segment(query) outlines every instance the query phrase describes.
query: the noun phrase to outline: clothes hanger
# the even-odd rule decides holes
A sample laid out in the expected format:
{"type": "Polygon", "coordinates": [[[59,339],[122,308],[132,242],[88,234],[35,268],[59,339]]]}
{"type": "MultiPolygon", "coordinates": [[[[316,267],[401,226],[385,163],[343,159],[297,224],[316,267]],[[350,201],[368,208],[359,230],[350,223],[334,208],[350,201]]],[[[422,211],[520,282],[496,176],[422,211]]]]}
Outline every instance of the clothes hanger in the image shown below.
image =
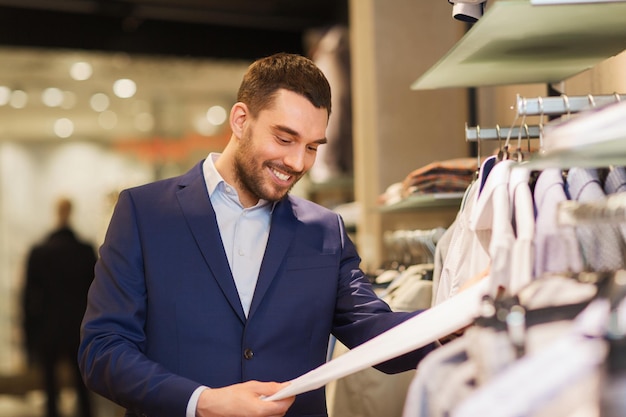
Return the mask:
{"type": "MultiPolygon", "coordinates": [[[[525,129],[527,138],[528,138],[530,144],[530,137],[528,129],[528,125],[525,123],[526,115],[527,99],[523,97],[522,102],[522,108],[523,106],[522,117],[520,123],[520,127],[518,130],[517,147],[511,156],[514,161],[521,162],[524,160],[524,155],[522,149],[522,127],[525,129]]],[[[530,145],[529,146],[529,152],[530,150],[530,145]]]]}
{"type": "Polygon", "coordinates": [[[562,94],[561,97],[563,101],[566,112],[565,113],[566,119],[569,119],[571,116],[571,109],[570,105],[569,98],[566,94],[562,94]]]}
{"type": "MultiPolygon", "coordinates": [[[[519,111],[517,111],[514,118],[510,128],[509,128],[504,146],[501,146],[497,157],[498,162],[502,161],[516,158],[518,156],[509,151],[512,133],[515,126],[519,117],[519,111]]],[[[522,117],[518,131],[518,148],[521,147],[521,130],[526,118],[526,112],[522,110],[522,117]]],[[[522,102],[522,106],[525,107],[527,102],[528,101],[524,98],[522,102]]]]}
{"type": "MultiPolygon", "coordinates": [[[[500,153],[499,151],[498,155],[493,155],[485,158],[479,166],[477,182],[479,187],[477,195],[481,193],[484,186],[491,170],[498,161],[499,159],[500,153]]],[[[499,149],[501,149],[501,132],[499,124],[496,124],[497,140],[498,138],[499,149]]],[[[481,139],[479,134],[480,130],[479,126],[477,126],[477,139],[479,143],[481,139]]]]}

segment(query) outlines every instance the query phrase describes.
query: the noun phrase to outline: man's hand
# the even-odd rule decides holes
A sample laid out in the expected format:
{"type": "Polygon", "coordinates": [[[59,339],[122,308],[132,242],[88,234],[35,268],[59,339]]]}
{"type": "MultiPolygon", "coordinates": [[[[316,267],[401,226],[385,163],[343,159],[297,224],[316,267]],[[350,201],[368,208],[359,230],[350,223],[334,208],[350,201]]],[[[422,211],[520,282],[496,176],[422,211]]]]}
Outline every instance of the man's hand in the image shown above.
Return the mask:
{"type": "Polygon", "coordinates": [[[233,385],[227,387],[212,389],[205,389],[200,395],[196,411],[196,417],[279,417],[284,415],[295,400],[295,396],[277,401],[265,401],[261,397],[272,395],[288,384],[288,383],[250,381],[233,385]]]}

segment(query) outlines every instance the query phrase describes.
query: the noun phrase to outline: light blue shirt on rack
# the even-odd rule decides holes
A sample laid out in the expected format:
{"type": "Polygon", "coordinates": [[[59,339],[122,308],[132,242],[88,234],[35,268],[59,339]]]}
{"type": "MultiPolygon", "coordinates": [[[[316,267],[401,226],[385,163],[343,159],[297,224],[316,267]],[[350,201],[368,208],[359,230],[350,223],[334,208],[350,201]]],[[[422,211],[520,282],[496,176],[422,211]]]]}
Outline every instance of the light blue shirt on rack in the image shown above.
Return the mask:
{"type": "MultiPolygon", "coordinates": [[[[209,197],[215,212],[222,242],[239,295],[244,312],[248,315],[260,268],[268,240],[273,206],[271,202],[262,199],[253,207],[245,208],[241,205],[238,194],[233,186],[226,183],[215,167],[215,163],[220,156],[220,153],[210,153],[203,165],[203,172],[209,197]]],[[[188,403],[186,417],[194,417],[200,393],[207,387],[201,386],[193,393],[188,403]]]]}

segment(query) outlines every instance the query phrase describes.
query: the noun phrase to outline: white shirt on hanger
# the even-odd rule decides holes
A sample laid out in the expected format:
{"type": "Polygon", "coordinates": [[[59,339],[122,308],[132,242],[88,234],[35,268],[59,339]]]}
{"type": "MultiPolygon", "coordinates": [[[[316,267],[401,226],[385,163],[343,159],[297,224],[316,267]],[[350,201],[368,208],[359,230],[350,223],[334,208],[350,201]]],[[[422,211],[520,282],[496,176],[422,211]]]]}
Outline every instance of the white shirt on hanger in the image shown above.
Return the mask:
{"type": "Polygon", "coordinates": [[[508,288],[509,284],[511,253],[515,238],[511,222],[511,210],[509,200],[508,186],[511,169],[517,162],[510,160],[504,160],[495,164],[488,175],[474,207],[470,221],[470,228],[477,233],[483,246],[488,251],[491,262],[489,275],[491,295],[495,295],[499,287],[508,288]]]}
{"type": "Polygon", "coordinates": [[[513,245],[509,276],[509,289],[511,294],[516,294],[523,287],[532,281],[533,273],[534,258],[533,247],[533,243],[535,228],[534,201],[533,201],[529,183],[530,173],[529,169],[522,164],[512,168],[509,183],[509,194],[510,202],[514,215],[515,241],[513,245]]]}

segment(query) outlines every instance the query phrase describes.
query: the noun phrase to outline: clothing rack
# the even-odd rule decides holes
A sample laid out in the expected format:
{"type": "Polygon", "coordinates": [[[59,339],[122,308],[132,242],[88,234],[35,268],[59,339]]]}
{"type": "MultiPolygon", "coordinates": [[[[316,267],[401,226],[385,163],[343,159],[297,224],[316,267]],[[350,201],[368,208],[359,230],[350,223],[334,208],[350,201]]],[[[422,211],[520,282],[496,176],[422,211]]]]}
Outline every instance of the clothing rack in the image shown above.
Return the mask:
{"type": "Polygon", "coordinates": [[[621,101],[626,101],[626,95],[622,95],[615,93],[610,95],[594,95],[590,94],[585,96],[570,96],[563,94],[559,96],[527,98],[517,95],[515,107],[517,116],[552,116],[576,113],[585,110],[610,104],[621,101]]]}
{"type": "Polygon", "coordinates": [[[479,126],[469,127],[466,123],[465,130],[465,135],[466,141],[498,140],[505,140],[509,138],[535,139],[540,138],[541,130],[541,126],[537,125],[525,125],[521,127],[516,126],[509,128],[503,128],[498,125],[495,127],[484,128],[479,126]]]}
{"type": "Polygon", "coordinates": [[[544,124],[540,121],[540,125],[528,125],[523,122],[527,116],[561,116],[602,107],[617,103],[626,102],[626,95],[615,94],[603,95],[569,96],[563,93],[561,96],[528,98],[518,94],[516,98],[516,120],[521,117],[522,123],[518,126],[513,126],[509,128],[503,128],[498,125],[486,128],[478,125],[474,127],[465,126],[465,133],[466,141],[473,141],[478,142],[480,155],[480,142],[484,140],[505,140],[505,145],[510,145],[511,139],[515,138],[517,142],[521,140],[538,139],[543,143],[544,133],[544,124]]]}

